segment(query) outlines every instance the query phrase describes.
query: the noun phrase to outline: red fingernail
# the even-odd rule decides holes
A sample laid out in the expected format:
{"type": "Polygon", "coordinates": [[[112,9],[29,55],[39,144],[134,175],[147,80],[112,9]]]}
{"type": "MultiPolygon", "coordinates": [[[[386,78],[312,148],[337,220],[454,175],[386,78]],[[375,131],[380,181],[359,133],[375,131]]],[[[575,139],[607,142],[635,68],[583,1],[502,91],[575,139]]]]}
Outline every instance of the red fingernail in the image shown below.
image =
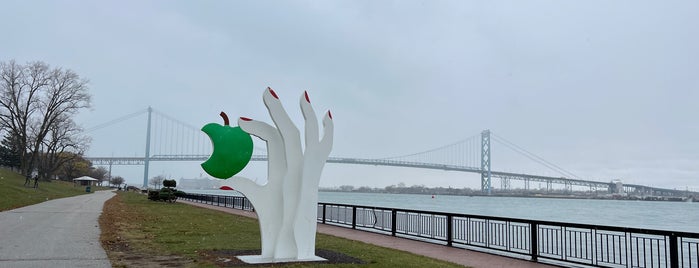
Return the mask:
{"type": "Polygon", "coordinates": [[[252,121],[252,119],[245,117],[240,117],[241,120],[246,121],[252,121]]]}
{"type": "Polygon", "coordinates": [[[309,97],[307,91],[304,91],[306,101],[309,103],[310,103],[309,97]]]}
{"type": "Polygon", "coordinates": [[[224,124],[225,126],[229,126],[229,119],[227,115],[226,116],[225,112],[222,111],[220,114],[220,115],[223,119],[224,120],[224,124]]]}
{"type": "Polygon", "coordinates": [[[328,115],[330,119],[332,119],[332,115],[329,109],[328,111],[328,115]]]}
{"type": "Polygon", "coordinates": [[[269,87],[268,88],[268,89],[273,97],[277,99],[279,99],[277,95],[274,90],[269,87]]]}

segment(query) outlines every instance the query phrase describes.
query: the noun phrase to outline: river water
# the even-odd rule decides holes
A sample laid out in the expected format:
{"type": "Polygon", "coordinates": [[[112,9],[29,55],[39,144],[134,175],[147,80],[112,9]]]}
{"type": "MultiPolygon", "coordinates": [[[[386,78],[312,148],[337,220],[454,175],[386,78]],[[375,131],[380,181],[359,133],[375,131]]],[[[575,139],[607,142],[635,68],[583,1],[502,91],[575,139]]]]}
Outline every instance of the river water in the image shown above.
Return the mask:
{"type": "MultiPolygon", "coordinates": [[[[478,197],[438,195],[433,197],[429,195],[395,194],[363,193],[333,192],[319,192],[319,202],[420,210],[490,216],[563,222],[639,228],[699,233],[699,203],[654,201],[601,200],[579,199],[499,197],[478,197]]],[[[235,191],[207,190],[185,190],[185,192],[227,195],[233,195],[235,191]]]]}

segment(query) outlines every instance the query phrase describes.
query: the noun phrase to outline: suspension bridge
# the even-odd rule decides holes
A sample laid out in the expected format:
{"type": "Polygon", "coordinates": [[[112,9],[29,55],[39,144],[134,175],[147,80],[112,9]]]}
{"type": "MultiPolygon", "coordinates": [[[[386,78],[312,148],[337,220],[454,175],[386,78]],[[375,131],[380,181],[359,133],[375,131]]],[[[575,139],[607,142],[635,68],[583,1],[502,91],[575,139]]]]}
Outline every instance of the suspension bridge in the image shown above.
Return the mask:
{"type": "MultiPolygon", "coordinates": [[[[530,190],[530,183],[545,183],[547,191],[553,189],[555,185],[571,191],[573,186],[588,187],[592,191],[602,190],[611,193],[631,193],[639,195],[668,196],[685,196],[697,193],[632,184],[623,184],[617,181],[603,181],[584,179],[534,154],[488,130],[484,130],[480,134],[469,137],[460,141],[437,148],[412,154],[376,159],[372,159],[330,156],[326,163],[401,167],[465,172],[480,174],[481,180],[481,189],[484,194],[490,194],[493,190],[493,179],[500,179],[500,190],[510,189],[512,181],[523,181],[525,191],[530,190]],[[548,176],[491,170],[491,142],[495,142],[561,175],[559,176],[548,176]]],[[[147,188],[150,161],[204,161],[208,159],[212,150],[209,138],[201,133],[200,129],[149,107],[148,109],[142,110],[87,129],[89,133],[147,113],[146,143],[144,156],[121,157],[88,156],[84,157],[95,165],[144,165],[143,187],[147,188]]],[[[267,161],[266,149],[255,147],[257,153],[253,154],[251,161],[267,161]]]]}

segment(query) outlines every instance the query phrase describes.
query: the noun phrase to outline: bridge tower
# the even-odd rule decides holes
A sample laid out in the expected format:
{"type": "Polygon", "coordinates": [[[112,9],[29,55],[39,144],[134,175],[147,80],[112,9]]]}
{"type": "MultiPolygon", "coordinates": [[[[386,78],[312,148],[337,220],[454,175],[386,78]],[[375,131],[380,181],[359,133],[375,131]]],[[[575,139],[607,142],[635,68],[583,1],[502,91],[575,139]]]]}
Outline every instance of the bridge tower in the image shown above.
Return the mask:
{"type": "Polygon", "coordinates": [[[491,161],[490,130],[484,130],[481,134],[481,185],[482,191],[487,193],[487,195],[491,195],[491,161]]]}
{"type": "Polygon", "coordinates": [[[149,105],[148,110],[148,115],[146,144],[146,148],[144,160],[144,172],[143,185],[143,189],[147,189],[148,185],[149,159],[150,161],[150,148],[151,126],[151,119],[152,109],[149,105]]]}

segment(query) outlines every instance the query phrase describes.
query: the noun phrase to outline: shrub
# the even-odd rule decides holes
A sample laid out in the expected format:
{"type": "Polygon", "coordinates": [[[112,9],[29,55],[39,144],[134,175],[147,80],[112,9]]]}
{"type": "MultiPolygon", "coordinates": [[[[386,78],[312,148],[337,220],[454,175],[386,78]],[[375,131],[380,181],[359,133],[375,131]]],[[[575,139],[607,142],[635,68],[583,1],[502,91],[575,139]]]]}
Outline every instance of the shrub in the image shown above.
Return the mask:
{"type": "Polygon", "coordinates": [[[149,191],[148,194],[148,199],[154,201],[159,201],[174,202],[177,198],[177,191],[173,189],[169,188],[164,188],[158,191],[149,191]]]}
{"type": "Polygon", "coordinates": [[[174,202],[177,198],[176,194],[175,196],[176,191],[175,189],[169,188],[162,188],[158,193],[158,199],[156,200],[160,200],[168,202],[174,202]]]}
{"type": "Polygon", "coordinates": [[[164,187],[172,188],[176,187],[176,180],[172,179],[174,180],[164,180],[163,183],[164,187]]]}
{"type": "Polygon", "coordinates": [[[157,201],[160,199],[159,195],[161,194],[157,191],[148,191],[148,199],[150,200],[157,201]]]}

